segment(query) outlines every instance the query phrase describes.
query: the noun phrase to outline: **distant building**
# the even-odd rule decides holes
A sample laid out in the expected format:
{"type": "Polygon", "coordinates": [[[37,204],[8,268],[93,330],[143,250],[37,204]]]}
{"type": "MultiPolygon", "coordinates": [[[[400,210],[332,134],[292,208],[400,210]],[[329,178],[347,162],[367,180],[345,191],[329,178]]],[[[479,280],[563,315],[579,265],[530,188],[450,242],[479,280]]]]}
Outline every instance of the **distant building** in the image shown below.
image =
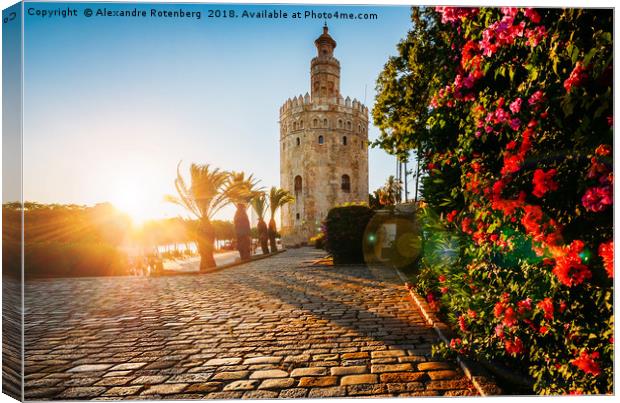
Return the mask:
{"type": "Polygon", "coordinates": [[[284,245],[304,243],[312,236],[317,234],[330,208],[346,202],[368,202],[368,108],[355,99],[345,98],[340,94],[340,63],[333,55],[336,44],[325,25],[322,34],[315,41],[318,55],[311,60],[311,93],[288,99],[280,109],[280,163],[281,187],[295,195],[295,202],[285,205],[282,211],[282,232],[284,245]]]}

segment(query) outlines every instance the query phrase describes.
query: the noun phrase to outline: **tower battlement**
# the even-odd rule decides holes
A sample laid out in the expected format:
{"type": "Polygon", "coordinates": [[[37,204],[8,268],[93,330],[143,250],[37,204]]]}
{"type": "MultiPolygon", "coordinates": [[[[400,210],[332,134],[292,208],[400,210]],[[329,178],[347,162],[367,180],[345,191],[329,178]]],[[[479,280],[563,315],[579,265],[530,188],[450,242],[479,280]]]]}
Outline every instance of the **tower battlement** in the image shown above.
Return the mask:
{"type": "Polygon", "coordinates": [[[309,93],[302,96],[301,94],[296,97],[289,98],[284,102],[280,108],[280,117],[289,113],[294,113],[306,109],[305,106],[321,105],[334,105],[340,107],[339,109],[346,113],[347,109],[352,113],[355,111],[363,114],[368,115],[368,108],[362,103],[355,98],[352,101],[350,97],[343,98],[342,96],[325,98],[312,98],[309,93]]]}

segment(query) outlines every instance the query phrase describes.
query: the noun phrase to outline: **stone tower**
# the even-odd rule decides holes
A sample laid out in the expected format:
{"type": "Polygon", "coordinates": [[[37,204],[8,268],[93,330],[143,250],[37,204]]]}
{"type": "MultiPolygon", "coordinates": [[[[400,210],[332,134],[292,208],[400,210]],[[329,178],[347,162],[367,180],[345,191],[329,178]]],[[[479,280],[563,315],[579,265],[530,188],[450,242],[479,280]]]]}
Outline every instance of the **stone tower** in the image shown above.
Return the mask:
{"type": "Polygon", "coordinates": [[[355,99],[343,98],[340,92],[340,62],[333,56],[336,43],[324,26],[322,34],[314,41],[318,55],[311,60],[310,79],[311,93],[288,99],[280,109],[280,163],[281,187],[295,195],[295,201],[282,208],[282,236],[285,245],[301,244],[319,232],[322,222],[331,208],[344,202],[368,202],[368,108],[355,99]]]}

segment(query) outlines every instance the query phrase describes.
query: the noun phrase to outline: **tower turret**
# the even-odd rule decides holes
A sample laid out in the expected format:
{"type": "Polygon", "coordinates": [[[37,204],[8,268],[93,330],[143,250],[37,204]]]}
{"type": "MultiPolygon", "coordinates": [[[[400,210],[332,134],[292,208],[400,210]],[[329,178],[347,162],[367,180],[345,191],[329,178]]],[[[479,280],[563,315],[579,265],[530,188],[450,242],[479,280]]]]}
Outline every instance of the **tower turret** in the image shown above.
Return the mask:
{"type": "Polygon", "coordinates": [[[330,98],[339,96],[340,74],[340,63],[333,55],[335,49],[337,45],[335,40],[329,34],[327,24],[323,28],[323,33],[314,42],[317,49],[317,57],[313,58],[311,62],[311,94],[313,99],[320,98],[330,98]]]}

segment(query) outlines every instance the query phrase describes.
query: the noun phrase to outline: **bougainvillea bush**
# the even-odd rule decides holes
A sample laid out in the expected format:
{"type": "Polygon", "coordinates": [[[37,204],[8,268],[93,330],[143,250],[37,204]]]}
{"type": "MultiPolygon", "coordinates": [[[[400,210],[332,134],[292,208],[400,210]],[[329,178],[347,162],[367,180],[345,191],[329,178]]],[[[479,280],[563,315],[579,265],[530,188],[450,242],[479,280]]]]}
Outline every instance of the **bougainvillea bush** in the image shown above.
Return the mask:
{"type": "Polygon", "coordinates": [[[613,128],[612,103],[613,73],[612,10],[437,7],[433,9],[413,9],[413,30],[398,46],[399,55],[390,59],[378,80],[378,99],[372,115],[383,133],[377,144],[399,155],[414,149],[426,170],[422,193],[427,204],[424,213],[424,250],[418,288],[432,305],[445,312],[458,334],[443,351],[498,361],[531,377],[535,392],[543,394],[604,394],[613,392],[613,128]]]}

